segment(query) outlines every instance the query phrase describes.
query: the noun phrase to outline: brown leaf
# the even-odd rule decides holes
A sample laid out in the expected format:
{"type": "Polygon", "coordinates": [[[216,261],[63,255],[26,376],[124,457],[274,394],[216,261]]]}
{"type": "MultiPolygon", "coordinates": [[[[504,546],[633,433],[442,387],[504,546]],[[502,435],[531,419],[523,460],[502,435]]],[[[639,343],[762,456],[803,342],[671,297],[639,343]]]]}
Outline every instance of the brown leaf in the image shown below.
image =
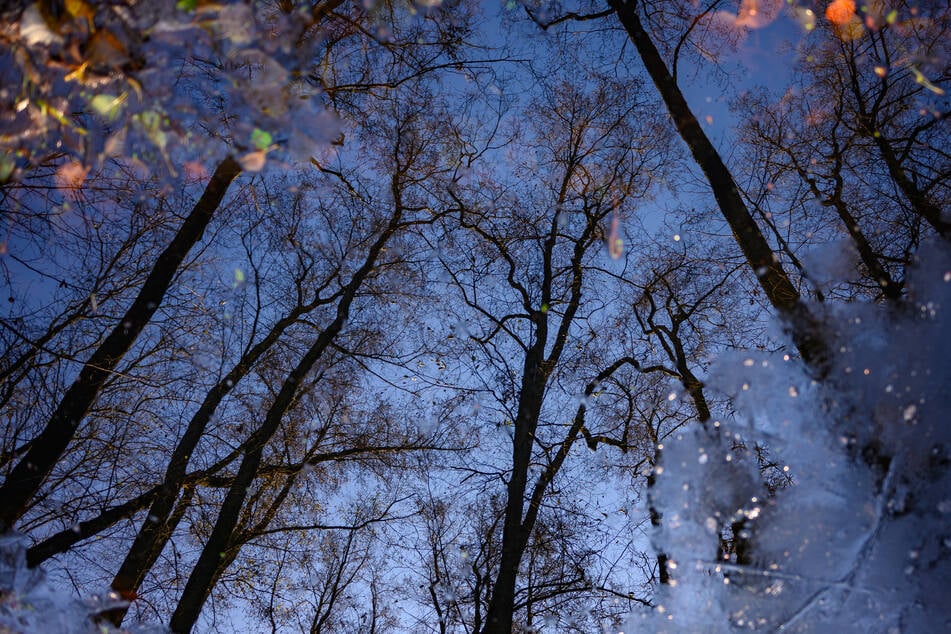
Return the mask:
{"type": "Polygon", "coordinates": [[[266,161],[266,152],[262,151],[254,151],[246,154],[239,159],[239,162],[243,170],[250,172],[257,172],[264,168],[266,161]]]}

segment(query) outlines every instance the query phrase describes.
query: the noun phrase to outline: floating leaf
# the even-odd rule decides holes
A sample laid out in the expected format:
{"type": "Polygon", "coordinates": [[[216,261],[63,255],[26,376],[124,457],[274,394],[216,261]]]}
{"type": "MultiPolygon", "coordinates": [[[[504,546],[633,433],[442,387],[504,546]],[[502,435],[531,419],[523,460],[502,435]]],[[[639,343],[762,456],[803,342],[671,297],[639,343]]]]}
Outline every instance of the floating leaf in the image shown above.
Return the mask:
{"type": "Polygon", "coordinates": [[[945,95],[945,90],[935,85],[928,80],[923,73],[913,66],[909,67],[913,74],[917,83],[921,84],[922,86],[938,95],[945,95]]]}
{"type": "Polygon", "coordinates": [[[90,168],[77,161],[62,164],[57,170],[54,177],[57,187],[63,189],[65,197],[69,200],[77,201],[81,199],[81,189],[88,173],[90,168]]]}
{"type": "Polygon", "coordinates": [[[30,4],[22,13],[20,20],[20,38],[29,46],[42,45],[46,46],[61,42],[63,37],[51,30],[49,25],[45,21],[36,4],[30,4]]]}
{"type": "Polygon", "coordinates": [[[88,131],[79,126],[73,124],[66,116],[63,111],[50,104],[49,102],[42,100],[36,100],[36,103],[39,108],[41,116],[50,116],[62,125],[68,127],[81,136],[87,135],[88,131]]]}
{"type": "Polygon", "coordinates": [[[178,0],[176,5],[177,9],[182,11],[191,12],[195,10],[197,6],[197,0],[178,0]]]}
{"type": "Polygon", "coordinates": [[[161,149],[164,150],[167,144],[167,137],[161,126],[162,115],[154,110],[148,110],[141,113],[136,117],[147,135],[152,142],[161,149]]]}
{"type": "Polygon", "coordinates": [[[65,81],[75,81],[82,83],[85,79],[85,74],[87,69],[89,65],[89,62],[84,62],[78,66],[71,72],[64,76],[65,81]]]}
{"type": "Polygon", "coordinates": [[[64,4],[67,12],[74,18],[85,18],[91,21],[95,16],[95,12],[90,5],[82,0],[65,0],[64,4]]]}
{"type": "Polygon", "coordinates": [[[166,149],[168,141],[168,136],[164,128],[168,126],[168,122],[163,113],[155,110],[148,110],[133,116],[133,120],[140,126],[147,136],[158,148],[161,152],[169,172],[173,176],[178,176],[166,149]]]}
{"type": "Polygon", "coordinates": [[[105,94],[97,95],[90,100],[90,106],[97,114],[106,119],[112,121],[118,116],[127,95],[124,93],[118,96],[105,94]]]}
{"type": "Polygon", "coordinates": [[[126,131],[124,127],[117,132],[109,136],[106,140],[103,150],[103,156],[110,157],[114,157],[121,156],[124,151],[126,136],[126,131]]]}
{"type": "Polygon", "coordinates": [[[184,174],[186,181],[199,181],[208,178],[208,173],[204,166],[200,162],[194,161],[188,161],[183,164],[184,174]]]}
{"type": "Polygon", "coordinates": [[[2,156],[0,159],[0,183],[6,183],[12,175],[16,166],[14,161],[8,156],[2,156]]]}
{"type": "Polygon", "coordinates": [[[266,161],[266,152],[262,151],[255,151],[240,157],[239,162],[243,170],[250,172],[257,172],[264,168],[266,161]]]}
{"type": "Polygon", "coordinates": [[[609,254],[612,259],[619,259],[623,253],[623,240],[620,236],[620,216],[616,209],[611,220],[610,228],[607,240],[608,244],[609,254]]]}
{"type": "Polygon", "coordinates": [[[855,15],[856,6],[854,0],[834,0],[826,8],[825,16],[831,22],[839,27],[843,27],[849,24],[849,23],[855,15]]]}
{"type": "Polygon", "coordinates": [[[272,143],[272,136],[269,132],[256,128],[255,128],[250,136],[251,145],[258,150],[266,150],[272,143]]]}

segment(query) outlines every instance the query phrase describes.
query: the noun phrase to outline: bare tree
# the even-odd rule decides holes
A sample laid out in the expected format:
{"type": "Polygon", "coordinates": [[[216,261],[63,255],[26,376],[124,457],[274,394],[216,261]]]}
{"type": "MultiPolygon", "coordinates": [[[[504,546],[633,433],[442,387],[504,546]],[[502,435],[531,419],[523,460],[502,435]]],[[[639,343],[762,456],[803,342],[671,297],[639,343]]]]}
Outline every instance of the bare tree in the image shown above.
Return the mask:
{"type": "MultiPolygon", "coordinates": [[[[585,376],[581,399],[624,364],[637,365],[629,356],[601,367],[591,367],[580,343],[600,327],[591,265],[599,258],[608,256],[600,247],[618,248],[617,214],[630,213],[637,200],[646,196],[655,173],[663,167],[664,150],[650,141],[632,149],[625,143],[639,126],[652,126],[641,104],[626,101],[626,90],[604,78],[597,78],[590,90],[566,83],[548,85],[544,101],[532,103],[535,119],[523,142],[534,149],[538,169],[545,175],[542,191],[517,188],[519,199],[513,200],[504,181],[487,188],[488,175],[481,180],[481,192],[452,192],[460,208],[457,227],[441,246],[441,262],[468,315],[479,327],[467,326],[469,343],[499,375],[495,385],[500,429],[510,436],[511,462],[501,470],[506,484],[498,561],[494,562],[488,605],[481,627],[483,632],[511,631],[516,615],[536,611],[545,597],[554,600],[561,592],[543,592],[534,599],[520,599],[519,578],[541,514],[545,514],[543,500],[575,441],[580,438],[585,406],[567,431],[547,414],[551,390],[563,396],[565,388],[585,376]]],[[[588,588],[580,577],[576,589],[588,588]]],[[[571,583],[561,589],[571,593],[571,583]]]]}
{"type": "Polygon", "coordinates": [[[9,501],[0,514],[0,530],[9,530],[22,515],[52,469],[65,451],[76,430],[108,376],[131,346],[158,307],[176,272],[190,249],[200,238],[222,200],[231,182],[241,171],[234,159],[227,158],[217,168],[204,192],[170,244],[160,255],[139,293],[120,321],[85,363],[77,378],[65,393],[43,430],[30,444],[30,448],[8,475],[0,489],[0,494],[9,501]]]}
{"type": "Polygon", "coordinates": [[[801,300],[798,292],[745,203],[731,172],[706,134],[687,103],[677,82],[640,17],[646,2],[612,0],[608,3],[617,15],[668,110],[678,132],[706,177],[723,216],[729,225],[737,242],[773,308],[789,322],[792,337],[803,358],[821,374],[829,354],[819,324],[801,300]]]}

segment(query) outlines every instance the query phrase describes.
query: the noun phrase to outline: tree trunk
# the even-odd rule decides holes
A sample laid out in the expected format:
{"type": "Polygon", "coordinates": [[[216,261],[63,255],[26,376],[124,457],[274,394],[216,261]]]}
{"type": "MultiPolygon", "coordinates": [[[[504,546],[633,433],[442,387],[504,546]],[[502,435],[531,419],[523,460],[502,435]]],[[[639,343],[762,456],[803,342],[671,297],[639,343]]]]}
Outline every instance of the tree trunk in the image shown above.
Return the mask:
{"type": "Polygon", "coordinates": [[[951,238],[951,223],[945,220],[940,210],[904,171],[894,150],[889,142],[882,134],[875,130],[867,130],[868,133],[874,141],[879,150],[891,177],[917,214],[926,220],[940,236],[946,239],[951,238]]]}
{"type": "Polygon", "coordinates": [[[351,305],[361,285],[374,269],[377,259],[391,236],[396,232],[403,214],[398,193],[394,187],[396,210],[387,227],[371,247],[364,262],[344,288],[339,301],[335,319],[320,334],[315,342],[285,379],[261,426],[251,438],[235,479],[227,493],[212,531],[186,584],[179,602],[168,625],[174,634],[185,634],[191,631],[211,590],[227,563],[235,557],[240,546],[234,543],[234,531],[250,487],[257,474],[266,445],[277,430],[285,414],[294,401],[300,384],[343,328],[349,316],[351,305]]]}
{"type": "Polygon", "coordinates": [[[640,56],[647,71],[665,103],[679,133],[707,178],[722,214],[770,303],[788,324],[791,336],[804,361],[820,376],[825,374],[829,357],[827,345],[822,336],[818,322],[801,301],[799,293],[784,270],[744,202],[730,172],[689,107],[679,87],[669,71],[665,62],[644,28],[636,11],[636,3],[631,0],[608,0],[609,5],[614,9],[640,56]]]}
{"type": "MultiPolygon", "coordinates": [[[[298,317],[309,309],[309,305],[297,308],[275,324],[264,338],[244,354],[237,364],[210,390],[190,421],[169,462],[163,483],[154,497],[145,520],[111,584],[112,589],[122,596],[134,596],[143,580],[163,548],[171,533],[168,529],[167,522],[186,477],[187,466],[215,411],[222,400],[252,368],[254,364],[280,337],[287,328],[297,321],[298,317]]],[[[107,619],[118,627],[124,618],[128,608],[120,608],[109,612],[107,619]]]]}
{"type": "Polygon", "coordinates": [[[0,510],[0,534],[9,531],[24,513],[41,486],[65,451],[79,424],[90,408],[109,375],[129,349],[157,309],[187,253],[201,238],[231,183],[241,171],[239,164],[229,156],[219,164],[203,194],[169,245],[160,255],[132,305],[99,347],[94,352],[64,396],[44,429],[33,441],[28,452],[13,469],[0,489],[3,506],[0,510]]]}
{"type": "Polygon", "coordinates": [[[482,634],[509,634],[512,630],[517,574],[528,537],[528,533],[522,524],[527,479],[535,433],[543,399],[546,377],[541,368],[544,355],[545,338],[539,335],[533,348],[527,353],[524,366],[517,417],[514,424],[512,463],[513,467],[507,488],[507,500],[503,528],[501,562],[485,618],[485,624],[482,634]]]}

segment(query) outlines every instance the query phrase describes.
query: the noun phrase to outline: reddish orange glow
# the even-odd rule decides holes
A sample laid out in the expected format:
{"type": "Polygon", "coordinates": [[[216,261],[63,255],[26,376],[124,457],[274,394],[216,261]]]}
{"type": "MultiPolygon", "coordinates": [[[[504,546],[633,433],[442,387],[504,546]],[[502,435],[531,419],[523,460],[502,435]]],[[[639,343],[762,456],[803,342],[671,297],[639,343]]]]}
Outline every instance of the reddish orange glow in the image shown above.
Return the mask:
{"type": "Polygon", "coordinates": [[[60,166],[56,172],[54,177],[57,187],[63,189],[66,198],[73,201],[80,200],[82,196],[81,189],[88,173],[90,168],[82,165],[79,161],[74,161],[60,166]]]}
{"type": "Polygon", "coordinates": [[[765,27],[773,21],[780,12],[782,8],[782,2],[779,0],[742,0],[739,9],[735,22],[735,25],[753,29],[765,27]]]}
{"type": "Polygon", "coordinates": [[[828,20],[837,26],[842,27],[849,24],[855,14],[856,6],[854,0],[833,0],[827,7],[825,14],[828,20]]]}

